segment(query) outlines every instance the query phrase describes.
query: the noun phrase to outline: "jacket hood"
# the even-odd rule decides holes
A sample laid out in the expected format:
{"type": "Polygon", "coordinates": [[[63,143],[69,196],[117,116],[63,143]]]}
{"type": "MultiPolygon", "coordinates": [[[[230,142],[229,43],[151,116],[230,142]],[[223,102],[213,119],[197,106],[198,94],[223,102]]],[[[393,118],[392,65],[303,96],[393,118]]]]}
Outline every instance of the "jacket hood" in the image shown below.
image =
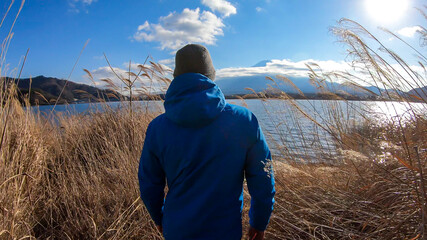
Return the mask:
{"type": "Polygon", "coordinates": [[[172,82],[166,93],[164,105],[166,117],[177,124],[187,127],[198,127],[206,125],[213,121],[221,112],[224,108],[226,104],[225,97],[217,85],[211,80],[202,74],[192,73],[186,73],[176,77],[172,82]]]}

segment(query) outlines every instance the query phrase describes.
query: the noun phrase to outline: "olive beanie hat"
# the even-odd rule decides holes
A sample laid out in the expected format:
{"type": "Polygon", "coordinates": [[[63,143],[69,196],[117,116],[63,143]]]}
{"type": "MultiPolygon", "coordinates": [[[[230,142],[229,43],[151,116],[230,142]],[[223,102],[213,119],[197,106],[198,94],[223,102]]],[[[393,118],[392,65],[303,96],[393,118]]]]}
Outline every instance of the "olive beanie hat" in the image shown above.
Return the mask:
{"type": "Polygon", "coordinates": [[[203,75],[207,77],[213,81],[215,78],[215,70],[208,50],[204,46],[197,44],[189,44],[177,51],[175,58],[175,69],[173,75],[175,77],[185,73],[198,73],[203,75]]]}

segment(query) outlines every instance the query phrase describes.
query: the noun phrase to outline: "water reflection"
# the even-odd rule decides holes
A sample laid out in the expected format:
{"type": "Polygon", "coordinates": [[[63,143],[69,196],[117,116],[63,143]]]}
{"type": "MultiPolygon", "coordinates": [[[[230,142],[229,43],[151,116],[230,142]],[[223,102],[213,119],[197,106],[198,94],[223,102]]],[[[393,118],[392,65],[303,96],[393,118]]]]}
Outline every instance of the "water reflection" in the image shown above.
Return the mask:
{"type": "MultiPolygon", "coordinates": [[[[420,103],[410,103],[366,101],[343,101],[321,100],[303,100],[287,101],[275,99],[264,101],[257,99],[249,100],[228,100],[229,103],[247,107],[255,114],[266,136],[273,154],[282,158],[296,159],[307,162],[311,161],[333,159],[336,153],[336,148],[334,139],[330,132],[337,131],[344,131],[361,123],[368,118],[373,124],[411,118],[414,113],[426,114],[427,105],[420,103]],[[333,129],[332,126],[343,129],[333,129]]],[[[65,114],[82,114],[105,110],[106,104],[100,103],[83,103],[85,104],[59,105],[55,107],[55,112],[65,114]]],[[[163,101],[140,101],[134,103],[135,107],[140,108],[146,111],[163,112],[163,101]]],[[[49,115],[53,106],[41,106],[32,108],[45,115],[49,115]]],[[[110,109],[127,107],[127,103],[114,102],[107,105],[110,109]]]]}

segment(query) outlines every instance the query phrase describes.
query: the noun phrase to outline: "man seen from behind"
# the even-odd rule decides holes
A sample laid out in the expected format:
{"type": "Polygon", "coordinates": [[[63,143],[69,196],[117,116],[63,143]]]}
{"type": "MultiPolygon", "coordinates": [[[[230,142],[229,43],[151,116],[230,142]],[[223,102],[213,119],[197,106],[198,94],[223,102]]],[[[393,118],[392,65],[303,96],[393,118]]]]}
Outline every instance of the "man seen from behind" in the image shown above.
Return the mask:
{"type": "Polygon", "coordinates": [[[245,177],[251,198],[249,217],[250,228],[248,232],[249,239],[263,239],[273,207],[275,190],[271,154],[256,117],[248,109],[227,103],[222,92],[215,83],[215,71],[208,50],[201,45],[189,44],[176,52],[174,78],[166,93],[164,105],[166,112],[153,120],[148,126],[138,172],[141,197],[149,213],[166,240],[216,239],[233,240],[242,239],[242,229],[243,185],[245,177]],[[165,199],[165,187],[167,183],[168,191],[165,199]]]}

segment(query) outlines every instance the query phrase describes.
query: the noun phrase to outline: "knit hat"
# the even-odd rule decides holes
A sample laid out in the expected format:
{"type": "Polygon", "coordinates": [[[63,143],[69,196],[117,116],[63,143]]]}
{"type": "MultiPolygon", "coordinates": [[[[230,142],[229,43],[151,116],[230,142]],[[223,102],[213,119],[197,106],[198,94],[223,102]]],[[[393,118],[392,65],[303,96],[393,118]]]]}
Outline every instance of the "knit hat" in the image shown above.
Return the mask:
{"type": "Polygon", "coordinates": [[[199,73],[207,77],[212,80],[215,80],[215,70],[208,50],[204,46],[197,44],[189,44],[179,50],[176,54],[175,60],[175,64],[174,77],[178,76],[185,73],[199,73]]]}

